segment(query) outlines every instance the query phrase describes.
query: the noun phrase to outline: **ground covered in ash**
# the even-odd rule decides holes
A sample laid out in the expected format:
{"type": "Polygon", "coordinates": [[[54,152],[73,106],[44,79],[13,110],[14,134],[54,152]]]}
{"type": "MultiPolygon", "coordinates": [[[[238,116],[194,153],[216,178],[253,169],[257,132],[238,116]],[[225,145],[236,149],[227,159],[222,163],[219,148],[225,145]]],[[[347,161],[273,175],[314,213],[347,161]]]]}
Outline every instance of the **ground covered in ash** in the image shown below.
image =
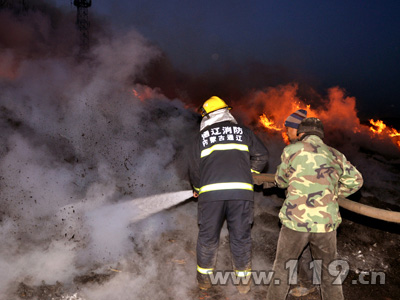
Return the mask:
{"type": "MultiPolygon", "coordinates": [[[[216,286],[207,291],[200,291],[197,287],[195,278],[196,270],[196,216],[197,204],[192,198],[181,204],[131,227],[134,232],[153,226],[160,228],[158,234],[136,234],[131,237],[131,253],[119,261],[95,264],[89,269],[78,271],[71,281],[58,281],[56,277],[52,282],[33,283],[32,278],[25,278],[13,284],[13,299],[33,299],[44,300],[75,299],[79,300],[106,299],[228,299],[265,299],[267,291],[267,285],[253,286],[248,295],[240,295],[232,283],[222,286],[216,286]]],[[[338,231],[338,253],[340,258],[348,262],[349,272],[343,283],[345,299],[397,299],[400,292],[400,278],[399,274],[400,260],[400,225],[378,221],[341,209],[343,221],[338,231]]],[[[265,190],[259,189],[255,198],[255,217],[253,231],[253,270],[271,270],[279,232],[278,212],[282,203],[282,191],[273,189],[265,190]]],[[[292,287],[288,299],[320,299],[318,286],[312,285],[310,273],[304,270],[299,272],[299,284],[292,287]]],[[[217,269],[231,269],[228,232],[224,224],[221,236],[217,265],[217,269]]],[[[355,201],[386,209],[400,211],[400,207],[382,202],[369,195],[365,197],[360,192],[353,196],[355,201]]],[[[79,241],[69,241],[79,247],[79,241]]]]}

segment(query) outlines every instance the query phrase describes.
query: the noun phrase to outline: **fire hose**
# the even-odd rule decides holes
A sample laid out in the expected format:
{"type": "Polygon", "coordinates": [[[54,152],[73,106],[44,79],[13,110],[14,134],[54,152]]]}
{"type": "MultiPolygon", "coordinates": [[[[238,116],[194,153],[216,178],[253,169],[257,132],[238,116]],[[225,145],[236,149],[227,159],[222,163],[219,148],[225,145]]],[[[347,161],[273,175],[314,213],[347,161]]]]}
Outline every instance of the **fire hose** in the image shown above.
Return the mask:
{"type": "MultiPolygon", "coordinates": [[[[338,202],[339,206],[350,211],[373,218],[389,222],[400,223],[400,212],[386,210],[366,205],[353,201],[347,199],[339,196],[338,202]]],[[[258,185],[263,184],[264,188],[269,188],[274,186],[275,180],[275,174],[262,173],[258,174],[253,174],[254,183],[258,185]]]]}

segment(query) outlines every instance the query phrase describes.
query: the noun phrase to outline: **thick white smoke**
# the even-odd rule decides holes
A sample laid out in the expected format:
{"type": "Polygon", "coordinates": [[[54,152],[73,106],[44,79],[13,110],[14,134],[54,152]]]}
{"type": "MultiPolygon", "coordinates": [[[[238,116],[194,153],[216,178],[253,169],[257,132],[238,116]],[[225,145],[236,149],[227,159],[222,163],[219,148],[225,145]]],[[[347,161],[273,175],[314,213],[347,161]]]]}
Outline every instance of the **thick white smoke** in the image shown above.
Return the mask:
{"type": "MultiPolygon", "coordinates": [[[[58,281],[71,283],[77,275],[96,268],[97,264],[123,262],[125,255],[135,253],[133,239],[140,241],[146,236],[158,236],[162,233],[156,228],[162,224],[167,228],[174,228],[174,223],[161,215],[152,220],[133,225],[134,217],[144,211],[132,199],[168,192],[186,190],[190,187],[186,179],[185,159],[183,153],[197,124],[195,116],[178,100],[170,100],[155,91],[143,102],[135,92],[133,82],[149,61],[160,52],[134,31],[118,34],[98,36],[98,42],[88,54],[88,59],[80,61],[73,55],[46,55],[44,50],[37,55],[24,55],[11,41],[8,49],[1,54],[1,62],[15,61],[1,66],[0,101],[1,121],[0,173],[1,209],[0,234],[3,242],[0,248],[0,281],[1,299],[6,299],[16,292],[16,285],[21,282],[37,285],[44,281],[50,285],[58,281]]],[[[51,40],[51,22],[42,14],[41,30],[49,33],[43,38],[51,40]]],[[[24,22],[20,23],[7,12],[9,24],[17,23],[26,28],[24,22]]],[[[153,208],[160,204],[160,198],[147,198],[153,208]]],[[[36,22],[37,12],[31,18],[24,16],[27,22],[36,22]]],[[[107,293],[101,293],[93,299],[107,299],[107,293]]],[[[186,193],[180,201],[191,197],[186,193]]],[[[37,33],[31,31],[31,37],[35,38],[37,33]]]]}

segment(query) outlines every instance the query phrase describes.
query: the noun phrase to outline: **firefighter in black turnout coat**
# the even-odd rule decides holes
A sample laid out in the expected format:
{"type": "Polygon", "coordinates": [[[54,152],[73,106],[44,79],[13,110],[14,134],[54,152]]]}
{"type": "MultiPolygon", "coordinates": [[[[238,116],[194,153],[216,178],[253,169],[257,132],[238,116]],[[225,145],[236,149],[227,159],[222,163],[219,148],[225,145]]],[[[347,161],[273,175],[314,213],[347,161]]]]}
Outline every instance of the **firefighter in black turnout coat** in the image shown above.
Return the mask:
{"type": "MultiPolygon", "coordinates": [[[[207,289],[211,287],[209,274],[214,271],[221,229],[226,219],[229,233],[230,247],[233,260],[233,266],[236,276],[241,277],[250,276],[251,266],[251,227],[253,220],[253,187],[252,172],[261,172],[267,163],[268,157],[267,149],[251,130],[238,124],[230,112],[231,107],[218,97],[214,96],[204,102],[201,109],[202,117],[199,135],[193,144],[193,148],[190,154],[189,167],[189,173],[194,192],[194,197],[198,197],[198,216],[199,232],[197,244],[197,280],[200,289],[207,289]]],[[[250,284],[237,286],[240,293],[247,293],[250,289],[250,284]]]]}

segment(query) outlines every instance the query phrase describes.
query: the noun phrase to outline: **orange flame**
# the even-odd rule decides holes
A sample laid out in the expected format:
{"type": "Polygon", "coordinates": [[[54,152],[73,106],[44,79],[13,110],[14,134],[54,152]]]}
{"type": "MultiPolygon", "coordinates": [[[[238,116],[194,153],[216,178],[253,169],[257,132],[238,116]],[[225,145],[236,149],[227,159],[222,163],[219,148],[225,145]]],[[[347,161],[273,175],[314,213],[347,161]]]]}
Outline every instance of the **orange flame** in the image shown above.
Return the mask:
{"type": "Polygon", "coordinates": [[[263,126],[268,129],[278,131],[280,131],[284,128],[280,128],[276,126],[274,121],[271,118],[271,120],[264,114],[260,116],[260,121],[263,126]]]}
{"type": "Polygon", "coordinates": [[[393,131],[390,133],[389,134],[390,137],[395,137],[400,136],[400,131],[399,133],[396,129],[392,128],[391,130],[393,131]]]}
{"type": "Polygon", "coordinates": [[[370,130],[375,133],[377,133],[379,134],[383,132],[387,125],[382,122],[384,121],[378,120],[376,122],[372,119],[369,120],[369,121],[373,126],[370,127],[370,130]]]}
{"type": "Polygon", "coordinates": [[[135,97],[142,101],[143,103],[144,99],[142,96],[142,95],[139,94],[138,91],[137,91],[134,89],[132,89],[132,91],[135,97]]]}
{"type": "Polygon", "coordinates": [[[317,117],[322,120],[326,128],[335,128],[350,131],[356,134],[369,135],[372,139],[373,135],[390,141],[400,149],[400,132],[393,128],[388,127],[382,120],[369,120],[372,126],[366,126],[361,124],[357,114],[355,98],[346,96],[344,90],[338,87],[334,87],[328,90],[327,99],[324,99],[324,106],[317,109],[312,109],[310,105],[307,105],[297,97],[298,86],[294,83],[289,85],[270,88],[265,91],[255,93],[250,101],[251,103],[250,113],[257,115],[258,122],[268,131],[281,132],[284,140],[288,144],[288,139],[284,129],[284,122],[289,115],[299,109],[303,109],[307,110],[307,117],[317,117]]]}
{"type": "MultiPolygon", "coordinates": [[[[396,129],[388,127],[382,120],[373,121],[375,120],[371,119],[369,121],[372,126],[368,129],[371,131],[375,134],[380,135],[388,136],[392,138],[400,137],[400,131],[399,133],[396,129]]],[[[395,142],[399,147],[400,145],[400,140],[399,140],[395,142]]]]}
{"type": "Polygon", "coordinates": [[[283,132],[282,135],[283,140],[286,145],[289,145],[290,143],[289,137],[286,132],[283,132]]]}
{"type": "Polygon", "coordinates": [[[147,86],[146,86],[138,84],[133,88],[131,89],[134,96],[143,102],[144,101],[148,99],[155,98],[162,96],[162,95],[158,93],[157,89],[153,89],[147,86]]]}
{"type": "MultiPolygon", "coordinates": [[[[259,117],[261,125],[262,125],[267,129],[274,131],[282,131],[283,129],[283,127],[277,127],[272,119],[270,119],[264,114],[259,117]]],[[[282,132],[282,137],[284,141],[285,144],[290,144],[290,141],[288,136],[286,132],[282,132]]]]}

